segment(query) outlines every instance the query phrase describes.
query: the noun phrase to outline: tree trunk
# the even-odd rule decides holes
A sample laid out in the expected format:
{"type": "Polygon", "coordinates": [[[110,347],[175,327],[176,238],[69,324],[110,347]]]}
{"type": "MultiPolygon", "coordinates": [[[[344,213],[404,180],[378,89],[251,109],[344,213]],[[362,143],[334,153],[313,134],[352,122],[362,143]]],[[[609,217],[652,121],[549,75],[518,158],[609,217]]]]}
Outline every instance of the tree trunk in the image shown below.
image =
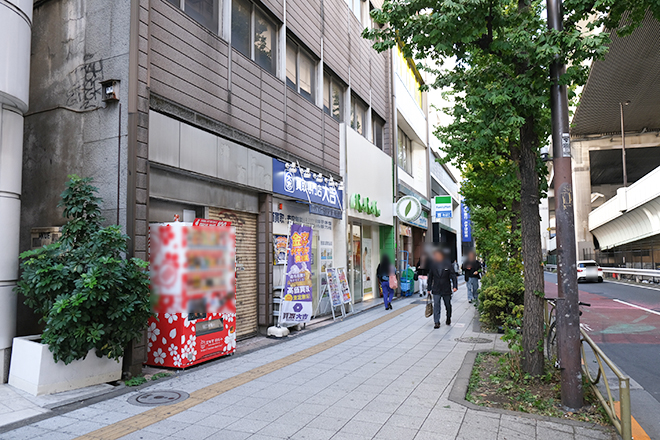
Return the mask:
{"type": "Polygon", "coordinates": [[[544,282],[540,233],[539,194],[539,176],[537,166],[537,160],[538,138],[535,132],[533,119],[528,117],[520,132],[520,166],[521,192],[520,209],[521,219],[522,253],[524,265],[524,286],[523,349],[522,367],[525,372],[532,375],[541,375],[544,371],[543,340],[544,312],[544,282]]]}

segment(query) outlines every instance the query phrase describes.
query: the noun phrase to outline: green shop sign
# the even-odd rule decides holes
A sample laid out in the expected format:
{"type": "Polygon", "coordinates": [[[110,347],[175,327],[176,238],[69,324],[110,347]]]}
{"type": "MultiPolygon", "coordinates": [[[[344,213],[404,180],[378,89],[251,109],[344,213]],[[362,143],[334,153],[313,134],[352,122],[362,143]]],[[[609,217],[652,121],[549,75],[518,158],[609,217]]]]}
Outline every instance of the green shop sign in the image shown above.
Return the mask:
{"type": "Polygon", "coordinates": [[[372,201],[367,197],[363,198],[359,193],[351,195],[349,204],[350,208],[359,211],[357,212],[373,215],[376,217],[380,217],[381,211],[377,206],[377,201],[372,201]]]}

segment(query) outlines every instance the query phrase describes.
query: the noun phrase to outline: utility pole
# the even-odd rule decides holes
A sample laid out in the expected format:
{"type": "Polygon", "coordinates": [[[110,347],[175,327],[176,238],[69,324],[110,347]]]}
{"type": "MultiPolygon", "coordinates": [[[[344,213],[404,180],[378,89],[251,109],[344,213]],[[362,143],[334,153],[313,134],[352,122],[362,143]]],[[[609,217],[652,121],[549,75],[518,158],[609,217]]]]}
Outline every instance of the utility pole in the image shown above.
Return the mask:
{"type": "Polygon", "coordinates": [[[631,101],[628,100],[624,103],[620,102],[620,117],[621,125],[622,147],[622,154],[623,176],[623,187],[627,187],[628,182],[627,175],[626,156],[625,143],[624,118],[623,107],[629,105],[631,101]]]}
{"type": "MultiPolygon", "coordinates": [[[[576,247],[572,177],[571,152],[569,128],[567,90],[565,86],[559,84],[559,78],[565,71],[565,67],[557,59],[550,67],[550,75],[553,83],[551,87],[551,110],[553,153],[556,227],[558,266],[558,299],[556,308],[559,364],[561,371],[561,401],[564,408],[577,409],[583,406],[578,293],[576,265],[576,247]]],[[[561,0],[547,0],[548,29],[563,31],[563,14],[561,0]]]]}

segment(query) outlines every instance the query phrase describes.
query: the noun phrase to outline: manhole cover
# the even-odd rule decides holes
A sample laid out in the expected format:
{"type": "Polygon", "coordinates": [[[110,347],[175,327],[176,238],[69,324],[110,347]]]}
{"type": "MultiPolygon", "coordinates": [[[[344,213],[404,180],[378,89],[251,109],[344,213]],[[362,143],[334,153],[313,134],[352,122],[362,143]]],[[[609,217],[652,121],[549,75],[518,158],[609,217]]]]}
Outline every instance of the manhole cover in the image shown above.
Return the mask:
{"type": "Polygon", "coordinates": [[[159,391],[152,391],[138,394],[128,399],[129,403],[140,406],[152,406],[167,405],[182,401],[188,398],[189,394],[183,391],[167,390],[161,390],[159,391]]]}
{"type": "Polygon", "coordinates": [[[475,343],[479,344],[484,343],[491,343],[492,341],[491,339],[474,337],[464,337],[460,338],[456,338],[455,340],[459,342],[470,343],[475,343]]]}

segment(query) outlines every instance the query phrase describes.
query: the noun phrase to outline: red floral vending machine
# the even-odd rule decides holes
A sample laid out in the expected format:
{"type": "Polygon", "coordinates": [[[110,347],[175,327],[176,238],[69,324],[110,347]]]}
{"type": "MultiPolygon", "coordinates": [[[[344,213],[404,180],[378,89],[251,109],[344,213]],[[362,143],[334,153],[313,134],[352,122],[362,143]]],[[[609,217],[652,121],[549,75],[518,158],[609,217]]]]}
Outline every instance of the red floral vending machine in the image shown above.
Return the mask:
{"type": "Polygon", "coordinates": [[[193,223],[176,222],[150,225],[150,265],[152,293],[155,297],[154,316],[148,321],[148,365],[179,368],[185,368],[234,352],[236,346],[235,245],[235,231],[230,223],[198,219],[193,223]]]}

